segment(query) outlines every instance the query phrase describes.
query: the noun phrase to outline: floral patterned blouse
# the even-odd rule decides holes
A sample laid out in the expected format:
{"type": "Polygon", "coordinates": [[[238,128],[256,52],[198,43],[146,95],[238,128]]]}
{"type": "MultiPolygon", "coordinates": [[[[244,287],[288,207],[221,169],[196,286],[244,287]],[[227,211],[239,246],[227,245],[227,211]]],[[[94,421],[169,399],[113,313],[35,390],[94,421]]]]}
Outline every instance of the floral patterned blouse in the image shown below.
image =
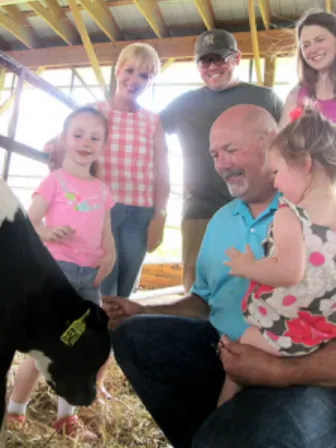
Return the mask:
{"type": "MultiPolygon", "coordinates": [[[[298,284],[288,287],[271,287],[251,281],[248,290],[242,303],[243,314],[247,322],[258,327],[267,341],[282,354],[290,356],[304,355],[312,352],[330,340],[336,338],[336,232],[326,227],[311,223],[309,216],[303,208],[294,205],[285,199],[280,198],[280,207],[287,206],[295,213],[301,224],[306,250],[306,266],[303,280],[298,284]]],[[[265,254],[270,256],[274,255],[273,225],[271,224],[264,244],[265,254]]]]}

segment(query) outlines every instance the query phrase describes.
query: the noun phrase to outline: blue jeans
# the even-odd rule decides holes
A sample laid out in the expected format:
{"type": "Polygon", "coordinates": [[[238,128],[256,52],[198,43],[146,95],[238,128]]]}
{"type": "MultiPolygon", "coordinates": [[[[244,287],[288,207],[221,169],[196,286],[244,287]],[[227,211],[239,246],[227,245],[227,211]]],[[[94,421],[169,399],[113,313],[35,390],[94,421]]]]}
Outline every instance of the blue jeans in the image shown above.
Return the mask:
{"type": "Polygon", "coordinates": [[[102,281],[100,289],[103,295],[117,295],[123,297],[129,297],[132,291],[143,262],[147,248],[147,231],[149,223],[153,216],[154,208],[131,206],[118,203],[111,209],[111,216],[112,232],[114,237],[117,257],[114,267],[111,273],[102,281]]]}
{"type": "Polygon", "coordinates": [[[80,295],[83,299],[94,303],[100,306],[100,297],[99,288],[95,287],[93,283],[99,269],[88,267],[82,267],[73,263],[61,261],[57,261],[58,264],[67,278],[74,288],[80,295]]]}
{"type": "Polygon", "coordinates": [[[208,322],[197,320],[166,316],[144,316],[132,317],[119,326],[111,335],[114,352],[117,361],[136,392],[174,448],[336,448],[336,389],[328,389],[309,387],[294,387],[282,389],[264,387],[246,388],[231,400],[216,409],[216,403],[225,375],[215,351],[218,340],[218,334],[208,322]]]}

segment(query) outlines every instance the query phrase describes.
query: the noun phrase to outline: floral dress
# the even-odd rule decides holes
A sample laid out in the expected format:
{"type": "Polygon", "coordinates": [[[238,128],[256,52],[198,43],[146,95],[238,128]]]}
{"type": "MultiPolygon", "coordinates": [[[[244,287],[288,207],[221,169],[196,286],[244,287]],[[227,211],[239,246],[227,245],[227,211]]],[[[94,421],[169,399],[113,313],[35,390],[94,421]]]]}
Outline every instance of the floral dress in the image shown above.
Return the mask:
{"type": "MultiPolygon", "coordinates": [[[[283,355],[291,356],[304,355],[312,352],[332,339],[336,338],[336,232],[324,226],[312,224],[305,210],[301,207],[293,205],[285,199],[280,198],[280,207],[288,206],[295,213],[301,224],[306,251],[306,265],[304,277],[300,283],[289,287],[271,287],[251,281],[247,292],[242,303],[242,311],[247,322],[258,327],[267,341],[283,355]]],[[[275,256],[275,250],[273,236],[273,224],[269,228],[267,237],[263,244],[266,256],[275,256]]]]}

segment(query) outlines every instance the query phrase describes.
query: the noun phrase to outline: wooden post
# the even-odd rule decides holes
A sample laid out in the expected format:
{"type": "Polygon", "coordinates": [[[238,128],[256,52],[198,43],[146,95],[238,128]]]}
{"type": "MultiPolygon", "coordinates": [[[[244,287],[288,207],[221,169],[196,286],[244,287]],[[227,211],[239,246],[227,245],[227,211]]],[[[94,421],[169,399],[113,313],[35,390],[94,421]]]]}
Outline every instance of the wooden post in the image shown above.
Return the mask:
{"type": "Polygon", "coordinates": [[[5,181],[7,181],[8,177],[11,159],[12,153],[12,147],[16,132],[18,119],[19,110],[21,95],[23,88],[25,80],[26,73],[26,69],[22,69],[18,82],[16,89],[16,94],[14,102],[13,110],[9,125],[8,132],[8,136],[11,141],[6,153],[4,163],[2,176],[5,181]]]}
{"type": "Polygon", "coordinates": [[[109,86],[109,97],[111,97],[114,93],[116,89],[116,82],[115,71],[115,67],[113,64],[111,67],[110,77],[109,86]]]}
{"type": "Polygon", "coordinates": [[[194,0],[195,7],[196,7],[201,18],[207,30],[211,30],[211,29],[215,28],[215,19],[214,15],[213,10],[208,0],[194,0]]]}
{"type": "Polygon", "coordinates": [[[79,8],[75,0],[67,0],[72,13],[72,16],[83,43],[85,50],[90,61],[92,67],[97,79],[98,83],[102,90],[106,99],[107,97],[107,91],[104,78],[102,72],[94,47],[92,43],[89,35],[84,21],[79,8]]]}
{"type": "Polygon", "coordinates": [[[253,64],[254,60],[252,59],[250,59],[249,62],[249,83],[252,83],[253,75],[253,64]]]}
{"type": "Polygon", "coordinates": [[[268,87],[273,87],[274,85],[275,78],[276,64],[276,56],[272,57],[268,57],[265,59],[264,78],[264,85],[268,87]]]}
{"type": "MultiPolygon", "coordinates": [[[[48,82],[41,78],[35,73],[32,72],[23,65],[17,60],[12,58],[8,54],[0,51],[0,66],[7,69],[9,73],[10,72],[20,77],[23,69],[27,69],[25,75],[27,82],[58,99],[69,107],[73,109],[78,107],[77,103],[75,102],[61,91],[48,82]]],[[[10,93],[13,94],[13,91],[10,93]]],[[[13,75],[13,79],[15,78],[13,75]]]]}
{"type": "Polygon", "coordinates": [[[5,85],[6,71],[4,68],[0,68],[0,102],[1,100],[1,94],[3,90],[5,85]]]}
{"type": "MultiPolygon", "coordinates": [[[[16,95],[15,90],[10,97],[0,106],[0,116],[6,112],[10,107],[14,101],[16,95]]],[[[40,75],[45,69],[45,67],[39,67],[35,73],[38,75],[40,75]]],[[[32,86],[27,82],[25,82],[24,87],[24,89],[30,86],[32,86]]],[[[14,74],[13,77],[14,78],[15,78],[14,74]]],[[[12,87],[12,91],[14,90],[12,87]]]]}
{"type": "Polygon", "coordinates": [[[175,59],[176,58],[170,58],[168,59],[162,64],[161,69],[161,73],[163,73],[168,67],[174,63],[175,59]]]}
{"type": "Polygon", "coordinates": [[[98,97],[92,91],[84,79],[78,71],[77,69],[73,69],[73,72],[74,74],[81,83],[93,97],[95,101],[99,101],[98,97]]]}
{"type": "Polygon", "coordinates": [[[71,69],[71,79],[69,89],[69,96],[72,97],[73,93],[75,78],[75,76],[74,69],[71,69]]]}
{"type": "Polygon", "coordinates": [[[260,55],[258,38],[258,34],[256,24],[256,19],[254,5],[254,0],[248,0],[248,11],[250,28],[251,36],[252,47],[253,51],[255,65],[257,80],[257,82],[260,86],[262,83],[261,67],[260,60],[260,55]]]}

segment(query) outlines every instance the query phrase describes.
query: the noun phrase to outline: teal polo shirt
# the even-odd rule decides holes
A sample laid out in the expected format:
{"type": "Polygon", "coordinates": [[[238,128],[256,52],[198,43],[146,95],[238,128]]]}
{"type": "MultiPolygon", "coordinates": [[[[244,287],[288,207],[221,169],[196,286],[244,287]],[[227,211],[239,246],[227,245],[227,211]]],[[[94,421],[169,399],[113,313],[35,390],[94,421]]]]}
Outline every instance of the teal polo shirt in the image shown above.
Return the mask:
{"type": "Polygon", "coordinates": [[[269,206],[254,220],[246,204],[237,198],[219,210],[210,221],[207,228],[199,253],[196,265],[196,279],[191,291],[207,302],[210,308],[210,322],[220,335],[225,334],[232,340],[239,338],[248,327],[242,315],[241,304],[249,283],[248,279],[230,276],[228,267],[223,264],[227,259],[225,252],[228,248],[233,247],[242,252],[246,244],[250,245],[253,254],[258,260],[264,256],[263,249],[261,244],[267,234],[267,229],[273,218],[274,214],[278,207],[279,194],[276,194],[269,206]]]}

